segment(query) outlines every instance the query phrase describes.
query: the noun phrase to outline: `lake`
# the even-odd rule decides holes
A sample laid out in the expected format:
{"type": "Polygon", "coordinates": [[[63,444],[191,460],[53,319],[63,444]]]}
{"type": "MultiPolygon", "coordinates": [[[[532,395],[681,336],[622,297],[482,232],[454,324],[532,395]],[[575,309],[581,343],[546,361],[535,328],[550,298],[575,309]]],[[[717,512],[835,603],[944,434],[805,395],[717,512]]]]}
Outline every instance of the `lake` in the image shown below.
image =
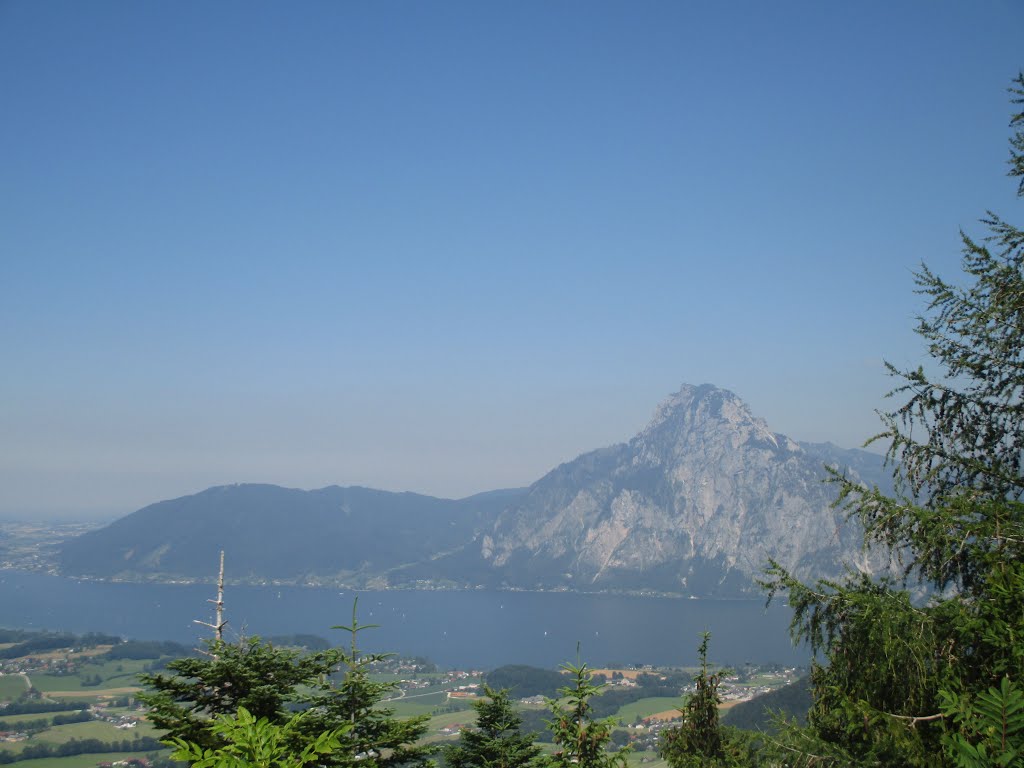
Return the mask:
{"type": "MultiPolygon", "coordinates": [[[[358,596],[359,622],[380,625],[362,635],[360,645],[368,651],[427,656],[440,665],[490,669],[510,662],[550,667],[575,659],[578,642],[583,660],[596,667],[610,662],[663,665],[694,665],[701,631],[712,632],[710,659],[723,664],[764,663],[807,664],[810,652],[792,646],[787,631],[792,612],[782,604],[765,609],[763,600],[699,600],[583,594],[483,591],[343,591],[321,588],[228,586],[225,591],[226,640],[242,636],[311,633],[341,644],[345,634],[329,627],[350,622],[354,598],[358,596]]],[[[211,621],[215,586],[89,582],[40,574],[0,570],[0,626],[80,632],[101,631],[137,639],[173,640],[191,645],[211,632],[192,620],[211,621]]]]}

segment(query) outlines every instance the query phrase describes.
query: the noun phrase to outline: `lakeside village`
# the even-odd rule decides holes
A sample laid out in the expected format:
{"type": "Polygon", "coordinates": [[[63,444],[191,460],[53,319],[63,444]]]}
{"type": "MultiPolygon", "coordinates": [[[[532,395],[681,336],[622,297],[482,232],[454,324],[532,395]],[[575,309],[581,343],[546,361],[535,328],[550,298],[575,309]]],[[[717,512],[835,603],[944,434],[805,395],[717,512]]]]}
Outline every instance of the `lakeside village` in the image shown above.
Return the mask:
{"type": "MultiPolygon", "coordinates": [[[[139,689],[137,674],[160,669],[169,658],[130,658],[141,654],[114,651],[134,644],[94,643],[80,646],[47,649],[10,658],[0,658],[0,758],[36,744],[64,744],[89,737],[103,740],[104,752],[131,752],[161,749],[158,732],[147,722],[146,711],[134,696],[139,689]]],[[[456,739],[461,730],[475,725],[475,713],[470,704],[481,696],[484,682],[491,675],[480,670],[439,671],[428,660],[389,658],[373,671],[396,683],[393,696],[385,703],[400,713],[438,715],[430,736],[437,740],[456,739]]],[[[679,713],[665,697],[665,684],[679,693],[678,705],[693,688],[688,671],[642,667],[591,670],[609,699],[629,703],[611,714],[618,719],[618,742],[632,744],[637,751],[655,749],[660,732],[678,722],[679,713]]],[[[725,709],[791,683],[805,671],[797,668],[749,666],[724,678],[719,690],[725,709]]],[[[98,760],[93,764],[105,768],[130,765],[139,768],[151,768],[154,753],[126,754],[119,760],[98,760]]],[[[547,710],[547,695],[537,694],[517,699],[522,713],[534,712],[538,723],[547,710]]],[[[0,643],[0,656],[9,656],[19,643],[0,643]]],[[[25,760],[24,752],[15,756],[15,763],[25,760]]],[[[100,636],[94,640],[119,640],[100,636]]]]}

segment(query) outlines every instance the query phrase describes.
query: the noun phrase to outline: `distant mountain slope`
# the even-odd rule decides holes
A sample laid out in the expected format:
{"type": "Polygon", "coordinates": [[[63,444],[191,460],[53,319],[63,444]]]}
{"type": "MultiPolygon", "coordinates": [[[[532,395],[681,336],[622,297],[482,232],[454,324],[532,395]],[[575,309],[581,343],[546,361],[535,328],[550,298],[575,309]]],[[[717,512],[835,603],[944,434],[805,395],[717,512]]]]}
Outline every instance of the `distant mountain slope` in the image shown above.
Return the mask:
{"type": "Polygon", "coordinates": [[[212,578],[220,548],[228,551],[231,578],[382,587],[440,585],[465,587],[645,591],[706,596],[756,593],[753,581],[771,556],[802,577],[835,576],[844,560],[868,569],[879,566],[862,552],[860,532],[831,507],[836,488],[826,483],[825,463],[866,482],[886,485],[881,456],[826,444],[801,444],[773,431],[731,392],[709,385],[683,387],[659,406],[647,427],[628,442],[592,451],[551,471],[527,489],[496,491],[456,501],[352,487],[304,491],[267,485],[224,486],[147,507],[108,526],[65,543],[59,565],[66,574],[123,579],[212,578]]]}
{"type": "Polygon", "coordinates": [[[331,487],[309,491],[253,484],[214,487],[200,493],[150,505],[108,526],[66,542],[60,554],[60,566],[63,573],[108,578],[211,577],[221,548],[229,553],[229,573],[233,579],[273,579],[304,582],[327,578],[356,584],[380,577],[394,567],[430,558],[461,545],[522,491],[496,491],[455,501],[408,493],[393,493],[358,487],[331,487]]]}
{"type": "Polygon", "coordinates": [[[847,470],[868,486],[876,485],[886,494],[893,495],[894,489],[891,467],[885,466],[883,457],[879,454],[859,449],[845,449],[830,443],[814,443],[797,441],[801,448],[813,459],[824,465],[847,470]]]}

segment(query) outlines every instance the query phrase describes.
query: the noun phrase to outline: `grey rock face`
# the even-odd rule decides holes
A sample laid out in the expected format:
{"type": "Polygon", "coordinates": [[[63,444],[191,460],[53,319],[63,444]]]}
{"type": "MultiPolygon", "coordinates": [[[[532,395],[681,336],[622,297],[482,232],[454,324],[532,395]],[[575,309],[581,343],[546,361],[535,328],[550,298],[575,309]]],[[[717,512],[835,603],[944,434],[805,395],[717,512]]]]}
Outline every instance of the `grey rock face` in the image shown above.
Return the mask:
{"type": "MultiPolygon", "coordinates": [[[[867,568],[873,565],[860,552],[861,536],[858,528],[845,524],[842,514],[830,508],[836,489],[825,482],[823,459],[836,460],[774,432],[731,392],[709,385],[683,387],[659,406],[648,426],[628,443],[592,452],[554,470],[532,486],[524,499],[501,513],[492,533],[480,539],[480,556],[503,575],[507,585],[524,587],[629,588],[700,594],[728,594],[756,589],[753,583],[771,557],[804,578],[835,575],[842,560],[867,568]]],[[[849,452],[866,465],[881,465],[881,459],[861,451],[849,452]]]]}

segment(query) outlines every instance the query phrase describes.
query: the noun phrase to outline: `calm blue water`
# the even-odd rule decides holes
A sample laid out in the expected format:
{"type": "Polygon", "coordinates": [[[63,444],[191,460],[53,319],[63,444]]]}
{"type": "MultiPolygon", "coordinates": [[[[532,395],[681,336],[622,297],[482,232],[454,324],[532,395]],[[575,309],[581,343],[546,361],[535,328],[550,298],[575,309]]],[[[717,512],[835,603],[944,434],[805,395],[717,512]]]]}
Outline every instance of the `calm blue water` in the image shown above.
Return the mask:
{"type": "MultiPolygon", "coordinates": [[[[700,631],[712,631],[711,659],[723,664],[764,663],[806,664],[810,656],[805,649],[793,649],[788,636],[789,609],[774,605],[766,612],[762,601],[694,600],[525,592],[356,592],[325,589],[228,586],[225,595],[228,636],[312,633],[341,644],[344,634],[329,627],[350,622],[354,596],[359,595],[359,622],[381,625],[361,636],[364,650],[426,656],[443,666],[491,668],[512,662],[552,667],[575,658],[577,641],[581,644],[581,658],[594,666],[610,662],[685,665],[694,664],[700,631]]],[[[97,583],[3,570],[0,574],[0,626],[84,632],[103,631],[137,639],[166,639],[191,644],[211,633],[192,620],[212,621],[213,586],[97,583]]]]}

